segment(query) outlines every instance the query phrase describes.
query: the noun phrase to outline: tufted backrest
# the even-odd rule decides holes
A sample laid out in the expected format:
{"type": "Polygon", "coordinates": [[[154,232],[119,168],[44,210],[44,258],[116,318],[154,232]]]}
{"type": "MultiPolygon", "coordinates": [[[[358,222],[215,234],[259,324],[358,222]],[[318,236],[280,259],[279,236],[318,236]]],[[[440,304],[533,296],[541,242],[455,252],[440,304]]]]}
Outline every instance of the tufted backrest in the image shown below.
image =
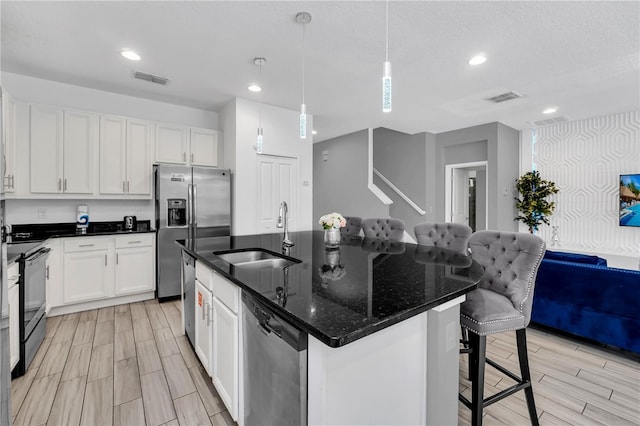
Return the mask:
{"type": "Polygon", "coordinates": [[[363,220],[362,224],[362,228],[365,238],[372,238],[396,241],[401,241],[403,238],[405,228],[405,224],[402,220],[393,218],[368,218],[363,220]]]}
{"type": "Polygon", "coordinates": [[[455,251],[463,254],[467,254],[468,242],[472,233],[472,229],[468,226],[464,224],[450,223],[429,223],[426,222],[418,224],[413,228],[419,245],[432,246],[443,248],[455,251]]]}
{"type": "Polygon", "coordinates": [[[485,273],[478,287],[493,291],[502,295],[509,299],[513,305],[525,318],[525,325],[529,324],[533,300],[533,293],[537,272],[545,251],[545,244],[542,239],[532,234],[485,230],[474,233],[469,240],[469,244],[473,259],[483,267],[485,273]]]}
{"type": "Polygon", "coordinates": [[[362,217],[345,216],[346,223],[345,227],[341,228],[340,229],[342,235],[359,235],[362,225],[362,217]]]}

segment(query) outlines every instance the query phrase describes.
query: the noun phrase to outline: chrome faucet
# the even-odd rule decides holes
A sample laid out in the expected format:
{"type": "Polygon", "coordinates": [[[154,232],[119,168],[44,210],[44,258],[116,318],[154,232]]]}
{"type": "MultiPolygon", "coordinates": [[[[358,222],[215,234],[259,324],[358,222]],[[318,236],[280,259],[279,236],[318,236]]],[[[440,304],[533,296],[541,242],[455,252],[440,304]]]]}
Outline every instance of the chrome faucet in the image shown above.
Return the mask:
{"type": "Polygon", "coordinates": [[[295,244],[289,239],[288,230],[288,207],[286,201],[281,201],[279,209],[279,214],[276,225],[277,228],[284,228],[283,243],[283,247],[289,246],[289,247],[295,244]]]}

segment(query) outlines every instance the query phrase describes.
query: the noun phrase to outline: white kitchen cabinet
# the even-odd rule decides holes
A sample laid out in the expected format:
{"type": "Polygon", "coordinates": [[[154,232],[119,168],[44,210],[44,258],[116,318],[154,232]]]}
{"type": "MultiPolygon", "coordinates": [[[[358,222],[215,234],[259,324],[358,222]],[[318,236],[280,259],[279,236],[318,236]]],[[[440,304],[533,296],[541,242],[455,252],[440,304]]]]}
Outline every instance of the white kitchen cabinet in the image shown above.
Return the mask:
{"type": "Polygon", "coordinates": [[[187,153],[189,133],[189,127],[169,124],[156,124],[155,143],[155,162],[160,163],[187,164],[187,153]]]}
{"type": "Polygon", "coordinates": [[[151,179],[152,171],[150,157],[151,123],[140,120],[128,119],[124,117],[100,115],[100,194],[127,194],[151,196],[151,179]]]}
{"type": "Polygon", "coordinates": [[[218,144],[219,132],[208,129],[190,128],[190,153],[189,157],[191,166],[218,166],[218,144]]]}
{"type": "Polygon", "coordinates": [[[237,419],[238,405],[238,377],[239,349],[238,345],[239,335],[239,324],[238,315],[232,311],[223,303],[219,299],[214,296],[213,301],[213,366],[212,377],[215,387],[233,419],[237,419]]]}
{"type": "Polygon", "coordinates": [[[65,304],[101,299],[112,296],[113,290],[114,270],[111,261],[110,238],[97,238],[83,237],[81,238],[71,238],[64,241],[64,291],[63,300],[65,304]]]}
{"type": "Polygon", "coordinates": [[[19,263],[13,263],[7,268],[8,288],[9,327],[10,363],[10,370],[12,370],[17,364],[20,359],[20,341],[19,300],[19,263]]]}
{"type": "Polygon", "coordinates": [[[153,291],[155,287],[155,272],[154,261],[155,257],[154,238],[153,234],[135,234],[124,236],[115,236],[115,296],[149,291],[153,291]]]}
{"type": "Polygon", "coordinates": [[[211,376],[212,372],[212,357],[213,329],[213,316],[212,312],[213,308],[213,299],[211,291],[202,283],[196,278],[195,316],[195,351],[207,373],[211,376]]]}
{"type": "Polygon", "coordinates": [[[3,131],[2,138],[2,154],[5,168],[4,171],[4,192],[11,193],[15,192],[16,184],[16,107],[16,102],[7,92],[3,92],[2,103],[2,127],[3,131]]]}
{"type": "Polygon", "coordinates": [[[51,193],[84,194],[90,195],[94,193],[94,179],[95,163],[94,159],[96,119],[96,114],[81,111],[65,110],[57,107],[31,104],[30,109],[30,185],[31,193],[51,193]]]}

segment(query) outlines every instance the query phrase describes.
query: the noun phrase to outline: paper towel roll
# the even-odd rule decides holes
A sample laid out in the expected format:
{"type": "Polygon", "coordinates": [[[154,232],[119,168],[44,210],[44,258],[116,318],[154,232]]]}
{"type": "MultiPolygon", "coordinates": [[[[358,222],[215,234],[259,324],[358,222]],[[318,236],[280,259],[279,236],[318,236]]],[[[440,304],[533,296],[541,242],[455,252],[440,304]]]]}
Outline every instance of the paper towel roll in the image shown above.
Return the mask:
{"type": "Polygon", "coordinates": [[[81,229],[83,228],[87,228],[89,224],[89,210],[88,205],[80,204],[81,205],[77,205],[77,218],[76,222],[77,228],[81,229]]]}

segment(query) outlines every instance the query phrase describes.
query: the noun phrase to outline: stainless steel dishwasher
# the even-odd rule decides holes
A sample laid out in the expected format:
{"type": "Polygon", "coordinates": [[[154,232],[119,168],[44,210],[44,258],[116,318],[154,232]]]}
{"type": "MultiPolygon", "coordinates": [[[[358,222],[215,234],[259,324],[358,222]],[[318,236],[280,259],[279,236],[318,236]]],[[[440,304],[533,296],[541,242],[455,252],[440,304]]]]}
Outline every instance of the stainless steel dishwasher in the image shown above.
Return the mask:
{"type": "Polygon", "coordinates": [[[264,426],[307,425],[307,348],[308,338],[307,333],[297,329],[278,316],[264,305],[243,292],[242,297],[243,304],[244,382],[244,425],[249,426],[257,425],[264,426]]]}

